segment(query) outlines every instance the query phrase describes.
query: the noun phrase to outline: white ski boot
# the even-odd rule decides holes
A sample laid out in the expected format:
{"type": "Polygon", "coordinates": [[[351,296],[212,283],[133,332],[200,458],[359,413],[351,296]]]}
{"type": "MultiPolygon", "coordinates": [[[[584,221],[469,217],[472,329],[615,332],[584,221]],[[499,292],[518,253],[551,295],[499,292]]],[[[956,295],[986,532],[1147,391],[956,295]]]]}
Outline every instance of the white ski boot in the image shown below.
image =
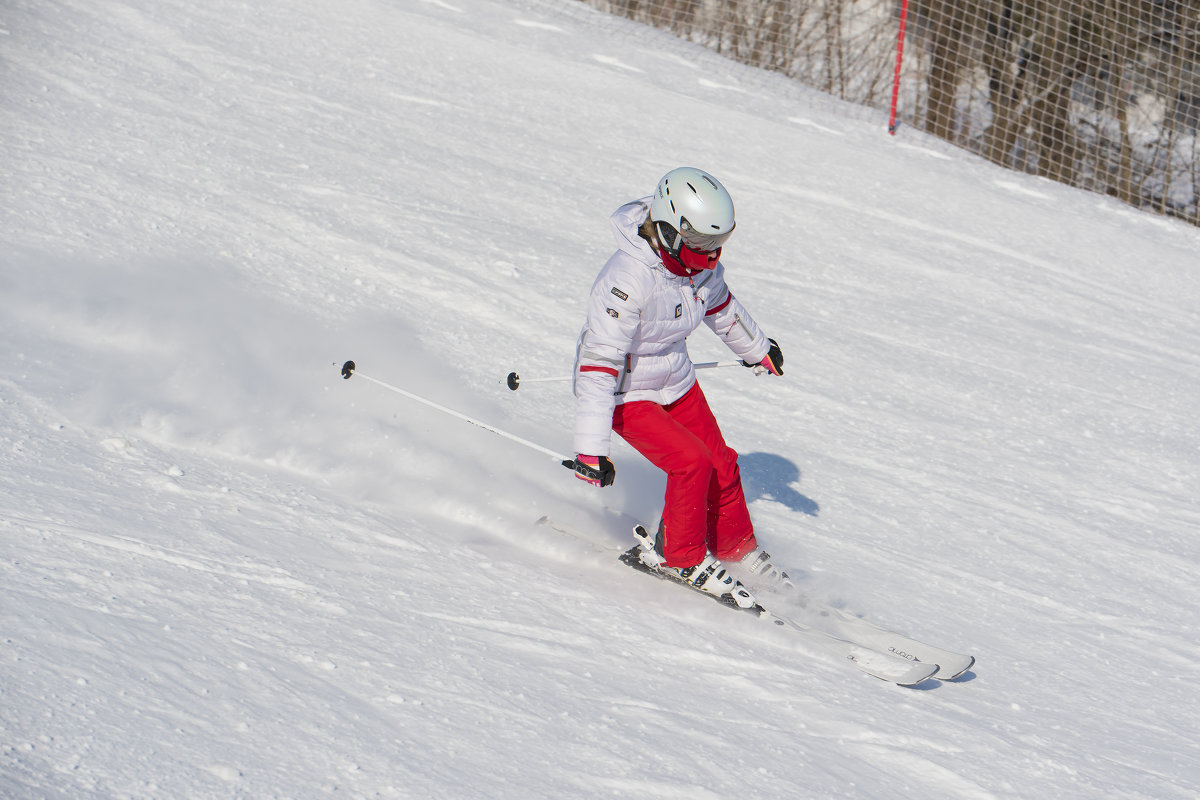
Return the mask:
{"type": "Polygon", "coordinates": [[[639,557],[643,564],[669,576],[696,589],[721,597],[729,595],[739,608],[752,608],[758,605],[754,597],[725,567],[720,560],[709,554],[698,564],[690,567],[672,567],[664,564],[665,560],[656,546],[656,537],[652,537],[646,529],[639,525],[633,530],[641,548],[639,557]]]}
{"type": "Polygon", "coordinates": [[[741,559],[739,566],[748,577],[748,581],[763,589],[792,591],[796,588],[794,583],[786,573],[775,565],[770,555],[761,547],[757,547],[741,559]]]}

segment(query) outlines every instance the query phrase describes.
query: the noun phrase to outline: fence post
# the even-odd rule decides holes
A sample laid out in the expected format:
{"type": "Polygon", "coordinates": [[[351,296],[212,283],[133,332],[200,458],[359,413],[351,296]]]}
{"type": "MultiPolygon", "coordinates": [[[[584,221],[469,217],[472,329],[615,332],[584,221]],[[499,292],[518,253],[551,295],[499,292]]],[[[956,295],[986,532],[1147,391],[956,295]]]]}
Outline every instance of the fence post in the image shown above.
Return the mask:
{"type": "Polygon", "coordinates": [[[888,128],[889,134],[895,136],[897,125],[896,120],[899,88],[901,75],[903,52],[907,18],[908,0],[902,0],[900,14],[899,29],[897,43],[897,52],[892,95],[888,128]]]}

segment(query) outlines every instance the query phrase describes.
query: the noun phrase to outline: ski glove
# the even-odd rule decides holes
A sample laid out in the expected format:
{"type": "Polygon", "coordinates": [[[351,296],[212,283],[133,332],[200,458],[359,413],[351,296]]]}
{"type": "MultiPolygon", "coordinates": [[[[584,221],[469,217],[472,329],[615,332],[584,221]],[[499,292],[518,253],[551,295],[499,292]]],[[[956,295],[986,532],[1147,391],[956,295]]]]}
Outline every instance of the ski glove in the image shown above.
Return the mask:
{"type": "Polygon", "coordinates": [[[754,368],[757,374],[761,374],[764,371],[777,376],[782,376],[783,372],[782,368],[784,360],[780,347],[774,339],[767,339],[770,343],[770,348],[767,356],[762,361],[757,364],[752,364],[745,361],[742,362],[744,366],[754,368]]]}
{"type": "Polygon", "coordinates": [[[593,486],[602,487],[611,485],[615,478],[615,468],[611,461],[605,456],[596,457],[581,454],[576,456],[574,467],[576,477],[587,482],[593,486]]]}

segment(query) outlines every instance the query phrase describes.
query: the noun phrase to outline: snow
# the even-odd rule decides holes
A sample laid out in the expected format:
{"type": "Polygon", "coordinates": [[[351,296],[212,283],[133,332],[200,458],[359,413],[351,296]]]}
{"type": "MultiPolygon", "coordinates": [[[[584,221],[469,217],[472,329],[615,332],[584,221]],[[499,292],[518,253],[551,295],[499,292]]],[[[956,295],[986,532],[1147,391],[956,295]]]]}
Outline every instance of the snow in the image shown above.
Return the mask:
{"type": "MultiPolygon", "coordinates": [[[[1063,186],[1003,171],[910,130],[888,138],[882,119],[573,2],[229,0],[17,0],[0,12],[0,475],[0,796],[13,798],[624,797],[1194,798],[1199,792],[1200,433],[1200,230],[1063,186]],[[819,657],[721,607],[613,564],[630,520],[654,521],[664,480],[624,444],[616,445],[617,484],[600,492],[583,485],[548,457],[338,370],[342,364],[557,451],[569,448],[573,407],[567,383],[502,384],[509,370],[530,378],[568,374],[588,286],[611,248],[606,216],[680,163],[712,170],[734,193],[740,226],[725,255],[731,286],[787,355],[783,380],[716,368],[700,378],[741,464],[760,538],[812,596],[979,659],[965,679],[903,690],[819,657]],[[590,543],[536,523],[543,516],[594,534],[590,543]]],[[[730,358],[713,336],[693,337],[696,361],[730,358]]]]}

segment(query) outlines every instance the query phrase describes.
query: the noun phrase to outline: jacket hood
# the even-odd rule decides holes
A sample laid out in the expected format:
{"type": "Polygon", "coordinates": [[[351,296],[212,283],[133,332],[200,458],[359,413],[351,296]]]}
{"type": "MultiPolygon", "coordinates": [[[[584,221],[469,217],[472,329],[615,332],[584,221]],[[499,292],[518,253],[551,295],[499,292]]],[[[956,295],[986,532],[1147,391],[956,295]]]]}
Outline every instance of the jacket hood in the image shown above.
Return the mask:
{"type": "Polygon", "coordinates": [[[649,265],[661,264],[660,257],[637,232],[649,213],[651,197],[647,196],[638,200],[631,201],[618,208],[610,217],[610,222],[619,249],[640,261],[649,265]]]}

